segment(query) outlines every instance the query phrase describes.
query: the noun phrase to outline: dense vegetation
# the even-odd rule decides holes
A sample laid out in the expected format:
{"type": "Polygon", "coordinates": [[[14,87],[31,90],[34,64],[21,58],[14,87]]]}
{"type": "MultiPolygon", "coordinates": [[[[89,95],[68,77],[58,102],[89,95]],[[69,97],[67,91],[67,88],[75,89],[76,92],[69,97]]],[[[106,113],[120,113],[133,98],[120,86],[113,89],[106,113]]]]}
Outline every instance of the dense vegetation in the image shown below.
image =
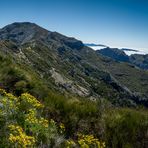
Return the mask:
{"type": "Polygon", "coordinates": [[[65,134],[65,127],[63,123],[57,123],[52,119],[48,120],[43,117],[42,116],[44,105],[39,102],[36,98],[27,93],[20,94],[22,95],[18,97],[11,95],[13,94],[7,93],[1,89],[0,92],[0,121],[1,125],[0,130],[0,137],[1,147],[25,147],[23,148],[30,147],[55,147],[53,146],[60,147],[78,147],[76,146],[85,147],[92,147],[103,148],[105,147],[105,143],[96,138],[92,135],[86,135],[79,133],[77,135],[77,139],[73,140],[69,138],[70,139],[65,139],[64,132],[65,134]]]}
{"type": "Polygon", "coordinates": [[[66,99],[61,96],[53,95],[53,94],[45,101],[45,105],[41,104],[36,98],[27,93],[24,93],[17,97],[9,93],[7,93],[3,90],[0,90],[0,122],[1,126],[0,131],[0,137],[1,147],[25,147],[29,146],[42,147],[47,146],[52,147],[56,146],[61,147],[95,147],[99,148],[108,147],[129,147],[146,148],[147,144],[147,140],[148,120],[147,111],[143,109],[138,109],[114,108],[109,105],[108,102],[94,102],[75,99],[66,99]]]}

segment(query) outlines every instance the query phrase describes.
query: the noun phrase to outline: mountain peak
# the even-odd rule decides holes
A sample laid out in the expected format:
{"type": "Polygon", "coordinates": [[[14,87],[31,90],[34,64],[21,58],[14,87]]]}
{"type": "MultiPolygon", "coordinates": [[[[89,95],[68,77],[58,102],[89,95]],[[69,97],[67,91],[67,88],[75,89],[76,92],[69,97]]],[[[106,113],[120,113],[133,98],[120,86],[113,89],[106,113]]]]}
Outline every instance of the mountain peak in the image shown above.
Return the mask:
{"type": "Polygon", "coordinates": [[[6,31],[10,32],[15,29],[20,29],[18,28],[22,29],[25,29],[32,28],[40,30],[46,30],[44,29],[38,25],[34,23],[28,22],[15,22],[13,23],[8,25],[2,28],[1,30],[5,30],[3,31],[8,30],[6,31]]]}
{"type": "Polygon", "coordinates": [[[18,44],[23,44],[27,42],[32,40],[33,39],[46,38],[49,33],[50,32],[45,29],[39,26],[34,23],[26,22],[16,22],[11,24],[10,24],[1,29],[0,30],[0,40],[10,40],[18,44]]]}
{"type": "Polygon", "coordinates": [[[45,44],[51,41],[52,42],[51,40],[53,40],[59,43],[66,44],[64,45],[68,46],[73,49],[81,49],[84,45],[82,42],[74,38],[65,36],[59,33],[55,32],[51,32],[39,26],[34,23],[26,22],[15,22],[15,23],[8,25],[1,29],[0,30],[0,40],[9,40],[17,44],[17,45],[21,45],[28,42],[33,41],[40,41],[45,43],[45,44]]]}

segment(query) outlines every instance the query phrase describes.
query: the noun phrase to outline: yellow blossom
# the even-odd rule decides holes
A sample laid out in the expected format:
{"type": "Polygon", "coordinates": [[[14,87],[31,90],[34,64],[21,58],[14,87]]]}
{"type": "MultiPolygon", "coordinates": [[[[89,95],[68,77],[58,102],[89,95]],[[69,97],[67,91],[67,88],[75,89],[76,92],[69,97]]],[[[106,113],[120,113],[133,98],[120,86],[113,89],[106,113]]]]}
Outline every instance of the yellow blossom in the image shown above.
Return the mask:
{"type": "Polygon", "coordinates": [[[88,147],[89,148],[89,146],[96,148],[105,148],[105,143],[104,142],[100,142],[99,139],[96,138],[92,135],[84,135],[79,133],[78,136],[78,143],[80,146],[80,148],[87,148],[88,147]]]}
{"type": "Polygon", "coordinates": [[[8,129],[9,127],[11,133],[9,135],[9,140],[11,144],[13,144],[18,147],[27,148],[29,146],[33,146],[35,143],[35,138],[31,136],[26,135],[26,134],[20,126],[11,124],[11,125],[8,126],[8,129]]]}
{"type": "Polygon", "coordinates": [[[28,103],[27,104],[32,106],[36,108],[43,108],[43,106],[36,98],[31,95],[27,93],[23,93],[20,97],[20,98],[24,103],[28,103]]]}

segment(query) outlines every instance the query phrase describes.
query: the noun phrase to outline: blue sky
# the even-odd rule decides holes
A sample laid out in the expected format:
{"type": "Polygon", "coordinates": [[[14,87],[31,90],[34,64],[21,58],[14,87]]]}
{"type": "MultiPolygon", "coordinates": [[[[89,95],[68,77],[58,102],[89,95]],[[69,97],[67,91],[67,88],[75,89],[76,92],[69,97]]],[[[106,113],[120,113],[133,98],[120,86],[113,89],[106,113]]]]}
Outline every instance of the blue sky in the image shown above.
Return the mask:
{"type": "Polygon", "coordinates": [[[0,0],[0,28],[8,24],[15,22],[32,22],[36,23],[45,28],[51,31],[55,31],[59,32],[68,36],[72,36],[85,42],[92,43],[90,42],[103,44],[114,47],[124,47],[148,50],[148,0],[0,0]]]}

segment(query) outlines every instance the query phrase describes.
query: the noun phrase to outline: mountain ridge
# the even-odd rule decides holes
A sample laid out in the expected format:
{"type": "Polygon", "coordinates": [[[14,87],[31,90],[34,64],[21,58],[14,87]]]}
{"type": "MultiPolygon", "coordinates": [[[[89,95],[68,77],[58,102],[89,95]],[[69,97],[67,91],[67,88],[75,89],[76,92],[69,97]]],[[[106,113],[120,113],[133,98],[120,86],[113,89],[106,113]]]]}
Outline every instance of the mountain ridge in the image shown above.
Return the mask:
{"type": "Polygon", "coordinates": [[[114,60],[122,62],[127,62],[132,64],[142,69],[147,70],[148,70],[148,54],[143,55],[141,54],[132,54],[129,56],[122,50],[121,50],[117,48],[108,48],[110,47],[102,49],[101,50],[97,50],[96,52],[101,54],[114,60]]]}
{"type": "Polygon", "coordinates": [[[98,99],[105,98],[110,100],[113,104],[117,105],[121,105],[125,104],[130,105],[142,104],[147,105],[147,76],[148,78],[147,72],[142,71],[135,68],[129,65],[121,63],[116,62],[104,57],[100,54],[96,54],[94,50],[85,46],[82,42],[74,38],[70,38],[60,34],[56,32],[51,32],[47,30],[33,24],[26,23],[24,24],[20,23],[18,24],[14,24],[5,27],[0,30],[0,38],[1,44],[0,53],[6,56],[8,55],[13,58],[13,63],[17,63],[19,66],[24,65],[27,69],[30,68],[37,74],[47,87],[58,91],[83,97],[91,99],[98,99]],[[137,76],[135,76],[135,80],[130,80],[132,78],[129,74],[125,78],[124,73],[120,75],[120,71],[114,71],[114,69],[119,69],[119,67],[126,69],[131,73],[137,73],[137,76]],[[139,93],[135,93],[140,87],[142,83],[146,83],[144,85],[139,93]],[[141,80],[142,75],[145,75],[146,79],[141,80]],[[127,83],[121,79],[128,79],[127,83]],[[134,84],[135,82],[138,88],[134,88],[134,84]],[[127,84],[129,80],[131,85],[127,84]]]}

